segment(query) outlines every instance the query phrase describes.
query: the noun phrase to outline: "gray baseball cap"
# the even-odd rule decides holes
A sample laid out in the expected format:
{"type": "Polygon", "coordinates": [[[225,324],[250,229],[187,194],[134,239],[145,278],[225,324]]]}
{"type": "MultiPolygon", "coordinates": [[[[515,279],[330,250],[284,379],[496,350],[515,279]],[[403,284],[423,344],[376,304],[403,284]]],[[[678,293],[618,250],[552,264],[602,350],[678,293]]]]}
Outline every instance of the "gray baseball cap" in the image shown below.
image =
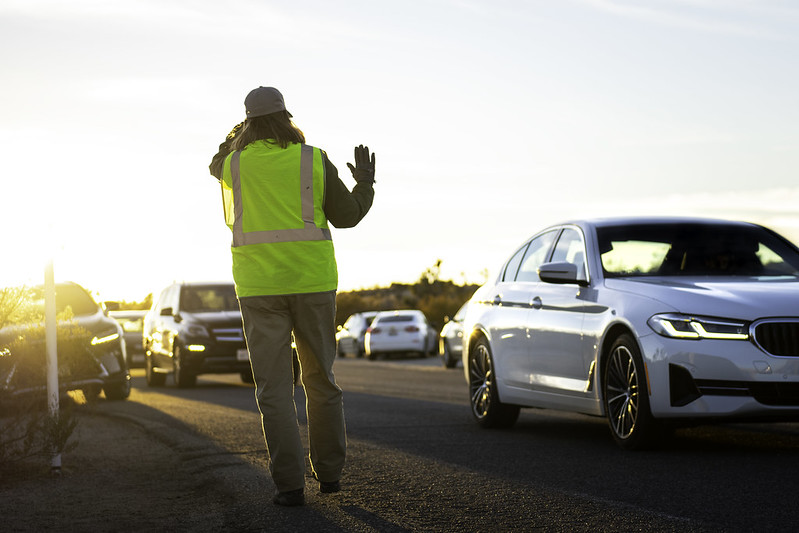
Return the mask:
{"type": "Polygon", "coordinates": [[[251,91],[246,97],[244,102],[246,111],[247,118],[251,118],[271,114],[277,112],[286,110],[285,103],[282,95],[275,87],[265,87],[261,86],[251,91]]]}

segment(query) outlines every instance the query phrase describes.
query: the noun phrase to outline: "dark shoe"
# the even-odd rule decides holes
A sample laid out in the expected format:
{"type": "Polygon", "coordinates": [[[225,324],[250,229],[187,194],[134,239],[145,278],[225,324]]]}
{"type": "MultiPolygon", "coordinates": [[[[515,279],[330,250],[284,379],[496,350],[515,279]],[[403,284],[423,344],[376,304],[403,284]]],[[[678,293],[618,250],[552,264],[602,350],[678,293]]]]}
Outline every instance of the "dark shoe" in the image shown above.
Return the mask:
{"type": "Polygon", "coordinates": [[[276,492],[273,498],[273,503],[277,505],[286,506],[300,506],[304,505],[304,498],[303,489],[298,489],[293,491],[280,492],[276,492]]]}
{"type": "Polygon", "coordinates": [[[335,493],[341,491],[340,481],[324,482],[319,480],[316,473],[312,472],[313,476],[319,483],[321,493],[335,493]]]}
{"type": "Polygon", "coordinates": [[[319,481],[320,489],[320,493],[335,493],[341,491],[340,481],[325,482],[319,481]]]}

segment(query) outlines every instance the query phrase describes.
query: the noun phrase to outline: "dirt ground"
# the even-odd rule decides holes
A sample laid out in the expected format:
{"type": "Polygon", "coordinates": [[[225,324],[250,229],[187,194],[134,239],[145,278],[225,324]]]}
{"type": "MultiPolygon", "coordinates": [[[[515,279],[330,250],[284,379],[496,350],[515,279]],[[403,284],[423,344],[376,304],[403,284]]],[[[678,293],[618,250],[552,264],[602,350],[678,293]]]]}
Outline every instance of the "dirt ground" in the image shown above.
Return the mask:
{"type": "Polygon", "coordinates": [[[180,467],[179,455],[166,445],[152,439],[129,423],[106,416],[78,412],[78,424],[73,437],[78,444],[74,450],[63,455],[61,475],[51,474],[49,457],[29,459],[3,471],[0,480],[0,513],[3,531],[137,531],[154,530],[187,531],[206,530],[209,525],[219,520],[222,502],[213,491],[202,490],[202,479],[180,467]],[[198,516],[197,508],[206,510],[198,516]]]}

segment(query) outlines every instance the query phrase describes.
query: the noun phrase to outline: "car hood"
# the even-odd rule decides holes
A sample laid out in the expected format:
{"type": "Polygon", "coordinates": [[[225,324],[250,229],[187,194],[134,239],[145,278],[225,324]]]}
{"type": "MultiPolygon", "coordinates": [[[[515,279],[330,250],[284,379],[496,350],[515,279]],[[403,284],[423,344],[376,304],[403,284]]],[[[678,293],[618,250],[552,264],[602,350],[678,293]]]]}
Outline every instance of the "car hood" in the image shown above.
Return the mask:
{"type": "MultiPolygon", "coordinates": [[[[94,334],[106,333],[110,330],[117,329],[117,322],[106,316],[101,312],[91,315],[85,315],[75,316],[72,320],[79,326],[94,334]]],[[[68,324],[71,321],[67,321],[68,324]]]]}
{"type": "Polygon", "coordinates": [[[216,312],[184,313],[191,321],[211,327],[242,327],[242,317],[240,311],[218,311],[216,312]]]}
{"type": "Polygon", "coordinates": [[[607,279],[604,285],[610,289],[634,294],[656,300],[671,307],[678,312],[690,314],[744,319],[749,320],[765,317],[782,317],[799,315],[799,281],[794,278],[695,278],[650,277],[644,278],[607,279]]]}
{"type": "MultiPolygon", "coordinates": [[[[117,329],[117,322],[107,317],[100,310],[96,313],[91,315],[76,315],[67,320],[58,320],[58,326],[60,327],[73,325],[86,330],[92,335],[107,334],[113,330],[117,329]]],[[[8,342],[16,336],[24,333],[28,328],[43,325],[42,323],[25,323],[11,325],[0,330],[0,342],[8,342]]]]}

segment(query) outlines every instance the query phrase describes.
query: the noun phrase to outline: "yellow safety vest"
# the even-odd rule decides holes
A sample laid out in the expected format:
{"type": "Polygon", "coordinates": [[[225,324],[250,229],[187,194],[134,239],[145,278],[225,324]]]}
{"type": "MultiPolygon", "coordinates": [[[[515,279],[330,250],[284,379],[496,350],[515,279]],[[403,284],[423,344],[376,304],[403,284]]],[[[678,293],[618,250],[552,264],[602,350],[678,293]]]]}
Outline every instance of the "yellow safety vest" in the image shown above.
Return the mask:
{"type": "Polygon", "coordinates": [[[222,191],[225,220],[232,233],[233,276],[238,297],[305,293],[331,291],[337,288],[337,271],[333,245],[323,208],[325,179],[324,163],[321,150],[308,145],[292,143],[286,149],[271,141],[256,141],[229,155],[225,160],[223,168],[222,191]]]}

